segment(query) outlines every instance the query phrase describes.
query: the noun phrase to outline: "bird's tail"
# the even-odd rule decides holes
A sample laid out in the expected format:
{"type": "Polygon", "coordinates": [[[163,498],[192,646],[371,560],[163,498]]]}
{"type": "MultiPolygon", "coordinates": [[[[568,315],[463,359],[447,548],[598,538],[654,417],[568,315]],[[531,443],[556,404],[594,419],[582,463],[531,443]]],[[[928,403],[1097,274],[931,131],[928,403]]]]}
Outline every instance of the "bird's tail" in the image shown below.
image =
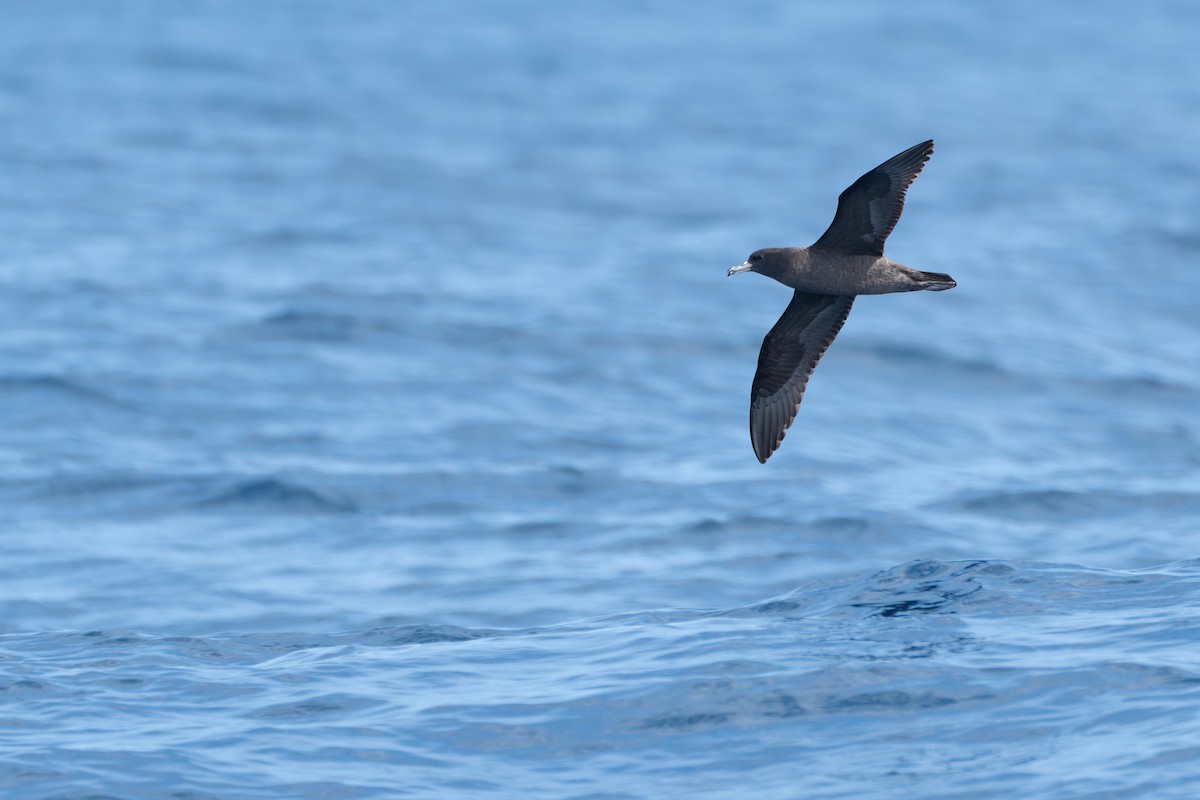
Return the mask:
{"type": "Polygon", "coordinates": [[[957,284],[949,275],[941,273],[925,272],[913,270],[916,274],[912,277],[918,282],[920,290],[937,291],[942,291],[955,288],[957,284]]]}

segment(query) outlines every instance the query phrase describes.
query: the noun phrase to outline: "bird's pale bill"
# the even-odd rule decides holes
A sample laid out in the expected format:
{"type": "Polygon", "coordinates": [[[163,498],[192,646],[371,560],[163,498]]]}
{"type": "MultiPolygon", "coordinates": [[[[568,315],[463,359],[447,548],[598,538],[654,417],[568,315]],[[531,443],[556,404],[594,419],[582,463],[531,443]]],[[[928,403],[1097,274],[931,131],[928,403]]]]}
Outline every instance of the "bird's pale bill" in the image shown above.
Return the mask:
{"type": "Polygon", "coordinates": [[[748,271],[752,269],[750,262],[746,261],[739,265],[734,266],[729,269],[727,273],[727,277],[742,272],[748,271]]]}

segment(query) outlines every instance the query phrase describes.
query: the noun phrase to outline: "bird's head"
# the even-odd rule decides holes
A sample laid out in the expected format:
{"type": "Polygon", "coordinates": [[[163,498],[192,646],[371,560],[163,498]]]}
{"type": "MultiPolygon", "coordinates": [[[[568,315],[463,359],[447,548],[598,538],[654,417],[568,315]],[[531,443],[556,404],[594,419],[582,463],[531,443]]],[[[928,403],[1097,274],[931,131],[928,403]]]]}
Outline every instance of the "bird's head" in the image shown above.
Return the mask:
{"type": "Polygon", "coordinates": [[[731,267],[727,272],[727,276],[731,276],[737,273],[751,271],[771,277],[777,277],[786,273],[790,266],[790,261],[787,249],[783,248],[767,248],[755,251],[742,264],[731,267]]]}

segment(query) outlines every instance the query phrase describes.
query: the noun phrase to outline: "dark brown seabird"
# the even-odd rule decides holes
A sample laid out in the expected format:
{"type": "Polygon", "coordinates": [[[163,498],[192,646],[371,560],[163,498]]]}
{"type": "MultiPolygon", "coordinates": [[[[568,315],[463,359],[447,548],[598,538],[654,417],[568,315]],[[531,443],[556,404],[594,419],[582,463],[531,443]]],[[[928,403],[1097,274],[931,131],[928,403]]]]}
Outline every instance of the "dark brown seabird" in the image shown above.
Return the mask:
{"type": "Polygon", "coordinates": [[[902,213],[906,192],[934,151],[931,139],[902,152],[860,177],[840,195],[834,219],[823,235],[810,247],[770,248],[755,251],[745,262],[728,270],[728,276],[748,270],[766,275],[796,290],[781,318],[764,338],[751,391],[750,432],[754,453],[763,464],[779,446],[798,410],[809,376],[843,325],[857,295],[927,290],[940,292],[957,286],[950,275],[918,271],[883,257],[884,244],[902,213]]]}

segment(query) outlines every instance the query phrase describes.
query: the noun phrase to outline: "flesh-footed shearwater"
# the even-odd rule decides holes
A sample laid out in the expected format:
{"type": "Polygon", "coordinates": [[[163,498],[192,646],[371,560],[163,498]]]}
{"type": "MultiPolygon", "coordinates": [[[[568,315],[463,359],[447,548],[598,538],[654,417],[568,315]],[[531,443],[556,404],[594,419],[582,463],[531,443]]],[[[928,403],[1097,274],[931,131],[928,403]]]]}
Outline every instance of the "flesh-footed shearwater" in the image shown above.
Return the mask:
{"type": "Polygon", "coordinates": [[[837,212],[827,231],[810,247],[767,248],[753,252],[745,262],[729,269],[727,275],[750,271],[766,275],[796,290],[790,303],[763,341],[751,392],[750,425],[751,443],[757,457],[763,464],[778,447],[795,417],[810,375],[841,328],[857,295],[927,290],[940,292],[957,286],[950,275],[918,271],[894,262],[882,256],[885,242],[901,215],[907,190],[933,152],[933,141],[927,140],[891,158],[859,178],[839,196],[837,212]]]}

